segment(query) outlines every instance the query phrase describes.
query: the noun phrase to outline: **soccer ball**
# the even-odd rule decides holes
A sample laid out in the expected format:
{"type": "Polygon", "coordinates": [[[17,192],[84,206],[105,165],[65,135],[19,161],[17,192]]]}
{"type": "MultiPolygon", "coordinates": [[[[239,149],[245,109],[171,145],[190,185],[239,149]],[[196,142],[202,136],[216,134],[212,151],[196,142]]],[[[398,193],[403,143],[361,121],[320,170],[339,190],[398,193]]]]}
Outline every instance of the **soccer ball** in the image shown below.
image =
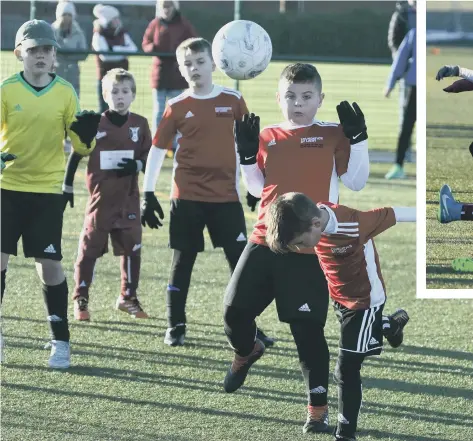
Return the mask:
{"type": "Polygon", "coordinates": [[[267,67],[271,59],[272,53],[272,45],[271,40],[267,32],[259,25],[251,21],[243,20],[235,20],[225,25],[218,31],[213,40],[212,47],[212,55],[218,69],[231,78],[238,80],[245,80],[254,78],[263,72],[267,67]]]}

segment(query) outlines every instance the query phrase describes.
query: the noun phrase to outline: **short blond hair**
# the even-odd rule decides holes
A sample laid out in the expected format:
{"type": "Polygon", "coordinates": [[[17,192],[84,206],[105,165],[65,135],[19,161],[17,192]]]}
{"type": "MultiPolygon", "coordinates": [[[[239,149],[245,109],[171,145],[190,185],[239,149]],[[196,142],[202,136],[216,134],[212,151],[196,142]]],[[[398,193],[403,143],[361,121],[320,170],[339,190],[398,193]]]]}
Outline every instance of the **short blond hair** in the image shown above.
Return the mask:
{"type": "Polygon", "coordinates": [[[115,68],[108,71],[105,75],[102,80],[102,84],[103,90],[107,90],[112,87],[113,82],[117,82],[118,83],[126,81],[130,81],[133,94],[136,94],[136,83],[133,75],[129,72],[122,68],[115,68]]]}

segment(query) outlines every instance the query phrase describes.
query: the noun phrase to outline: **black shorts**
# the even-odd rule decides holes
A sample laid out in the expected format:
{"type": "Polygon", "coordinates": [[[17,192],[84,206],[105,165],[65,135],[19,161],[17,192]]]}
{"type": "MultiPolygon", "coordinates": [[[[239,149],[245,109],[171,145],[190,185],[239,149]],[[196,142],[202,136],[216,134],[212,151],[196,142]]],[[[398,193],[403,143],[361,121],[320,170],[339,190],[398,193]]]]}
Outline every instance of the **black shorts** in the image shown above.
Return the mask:
{"type": "Polygon", "coordinates": [[[246,243],[247,239],[246,226],[243,209],[240,202],[229,202],[221,203],[205,202],[176,199],[171,199],[170,230],[170,235],[169,244],[170,248],[182,251],[191,251],[200,252],[204,251],[204,228],[207,227],[214,248],[219,247],[225,247],[235,242],[242,242],[246,243]]]}
{"type": "Polygon", "coordinates": [[[58,261],[62,260],[61,247],[63,220],[63,214],[65,202],[62,194],[37,193],[13,191],[1,189],[1,252],[11,255],[17,255],[17,243],[22,237],[24,256],[28,258],[45,258],[58,261]]]}
{"type": "Polygon", "coordinates": [[[268,305],[275,299],[279,320],[283,322],[290,322],[294,320],[307,319],[315,320],[325,325],[327,315],[329,299],[327,283],[316,255],[294,253],[282,254],[273,253],[268,247],[249,242],[243,252],[234,271],[226,291],[224,302],[226,306],[232,306],[251,311],[255,317],[261,314],[268,305]]]}
{"type": "Polygon", "coordinates": [[[341,326],[341,332],[339,344],[340,349],[345,351],[363,354],[366,356],[373,355],[380,355],[383,345],[382,316],[384,305],[368,308],[370,309],[352,310],[347,308],[337,302],[334,302],[334,309],[341,326]]]}

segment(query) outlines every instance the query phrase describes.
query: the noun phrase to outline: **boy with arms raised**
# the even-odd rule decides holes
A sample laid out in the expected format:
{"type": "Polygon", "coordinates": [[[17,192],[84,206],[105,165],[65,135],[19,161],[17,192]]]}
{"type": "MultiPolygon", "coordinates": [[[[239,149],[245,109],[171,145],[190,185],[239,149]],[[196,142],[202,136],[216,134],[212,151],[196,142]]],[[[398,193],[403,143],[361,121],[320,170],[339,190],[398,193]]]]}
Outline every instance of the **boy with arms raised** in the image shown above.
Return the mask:
{"type": "MultiPolygon", "coordinates": [[[[249,111],[240,92],[214,84],[211,77],[216,65],[212,59],[210,42],[201,38],[190,38],[181,43],[176,51],[180,71],[189,84],[189,88],[177,97],[169,100],[168,104],[153,140],[144,179],[144,199],[142,207],[142,224],[155,229],[162,225],[154,211],[163,219],[163,211],[154,194],[156,184],[166,151],[177,134],[177,147],[174,160],[169,244],[173,251],[170,279],[167,289],[168,325],[164,341],[167,345],[178,346],[184,343],[186,328],[185,306],[193,268],[198,253],[204,250],[203,231],[206,225],[214,247],[222,247],[231,271],[233,271],[246,244],[246,227],[243,209],[238,195],[238,171],[234,133],[234,122],[239,120],[249,111]]],[[[258,334],[269,346],[274,342],[259,330],[258,334]]]]}
{"type": "Polygon", "coordinates": [[[354,441],[362,397],[360,371],[365,357],[382,353],[383,335],[393,347],[398,347],[403,341],[403,329],[409,319],[405,311],[399,310],[389,317],[381,315],[386,301],[385,286],[373,238],[399,222],[415,222],[416,216],[415,208],[381,208],[364,212],[327,202],[316,204],[303,194],[291,192],[278,197],[270,206],[266,218],[267,233],[266,242],[274,253],[286,253],[296,250],[316,247],[316,251],[329,286],[330,295],[341,326],[340,348],[334,378],[338,386],[339,408],[335,440],[354,441]]]}
{"type": "Polygon", "coordinates": [[[52,336],[49,366],[55,368],[67,368],[70,364],[69,332],[67,314],[68,288],[61,262],[61,246],[63,214],[67,201],[72,201],[72,194],[62,191],[61,186],[64,175],[63,137],[65,129],[71,140],[74,150],[83,155],[88,155],[94,149],[99,115],[87,112],[76,115],[80,111],[77,96],[71,84],[50,72],[54,63],[58,45],[53,31],[49,24],[40,20],[32,20],[23,24],[17,32],[15,44],[15,55],[23,64],[24,70],[3,81],[0,86],[2,106],[0,136],[2,153],[8,153],[15,157],[6,164],[1,176],[1,208],[2,212],[1,239],[1,295],[3,300],[7,267],[10,255],[17,255],[17,242],[22,238],[24,255],[35,259],[37,271],[43,285],[43,293],[52,336]]]}
{"type": "Polygon", "coordinates": [[[250,366],[264,354],[264,344],[255,337],[255,319],[275,299],[280,321],[289,323],[298,351],[300,364],[308,396],[308,416],[303,432],[328,432],[327,394],[329,367],[329,353],[324,333],[328,304],[328,290],[326,281],[314,251],[308,250],[281,255],[273,253],[268,247],[265,240],[266,232],[265,219],[268,206],[278,195],[291,191],[304,191],[317,200],[338,201],[339,177],[345,186],[355,191],[362,190],[369,176],[368,137],[363,113],[355,103],[353,109],[346,101],[337,106],[340,124],[317,121],[315,116],[323,101],[322,80],[316,68],[309,64],[296,63],[286,67],[280,77],[277,99],[285,119],[283,123],[267,127],[260,133],[259,118],[251,114],[237,124],[237,145],[244,178],[251,194],[261,198],[257,223],[226,290],[224,318],[225,332],[236,355],[224,381],[224,390],[233,392],[243,385],[250,366]]]}
{"type": "MultiPolygon", "coordinates": [[[[120,256],[121,280],[121,293],[117,301],[117,309],[124,311],[136,318],[148,318],[136,295],[140,274],[142,229],[139,216],[140,202],[138,183],[138,173],[145,168],[145,162],[151,146],[151,133],[146,118],[128,111],[136,95],[136,85],[133,75],[120,67],[107,72],[102,81],[104,99],[110,108],[102,114],[96,138],[97,145],[88,162],[86,180],[90,196],[87,203],[85,221],[79,244],[79,252],[75,269],[74,312],[76,320],[90,320],[88,307],[89,293],[97,258],[102,257],[108,250],[108,239],[110,235],[114,256],[120,256]]],[[[70,156],[64,187],[72,191],[74,175],[81,157],[78,153],[70,156]]]]}

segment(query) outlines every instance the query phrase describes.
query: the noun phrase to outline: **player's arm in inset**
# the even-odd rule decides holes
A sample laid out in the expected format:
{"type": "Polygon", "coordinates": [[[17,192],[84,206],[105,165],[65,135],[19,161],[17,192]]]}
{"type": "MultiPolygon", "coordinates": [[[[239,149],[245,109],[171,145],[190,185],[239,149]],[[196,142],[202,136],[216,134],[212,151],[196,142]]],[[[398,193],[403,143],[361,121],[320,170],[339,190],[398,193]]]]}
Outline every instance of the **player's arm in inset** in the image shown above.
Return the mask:
{"type": "Polygon", "coordinates": [[[348,188],[354,191],[359,191],[364,188],[368,180],[370,167],[368,149],[368,137],[366,124],[364,115],[357,103],[353,103],[353,108],[347,101],[343,101],[337,107],[337,111],[339,118],[345,137],[341,137],[335,149],[335,169],[343,184],[348,188]]]}
{"type": "Polygon", "coordinates": [[[167,105],[161,121],[160,122],[152,143],[146,162],[146,166],[143,187],[144,193],[141,208],[141,222],[144,227],[148,226],[152,229],[157,229],[163,225],[161,221],[164,217],[164,213],[159,202],[154,193],[161,169],[165,158],[167,147],[171,145],[172,141],[176,135],[177,131],[172,113],[172,107],[167,105]],[[157,213],[159,217],[154,214],[157,213]]]}

